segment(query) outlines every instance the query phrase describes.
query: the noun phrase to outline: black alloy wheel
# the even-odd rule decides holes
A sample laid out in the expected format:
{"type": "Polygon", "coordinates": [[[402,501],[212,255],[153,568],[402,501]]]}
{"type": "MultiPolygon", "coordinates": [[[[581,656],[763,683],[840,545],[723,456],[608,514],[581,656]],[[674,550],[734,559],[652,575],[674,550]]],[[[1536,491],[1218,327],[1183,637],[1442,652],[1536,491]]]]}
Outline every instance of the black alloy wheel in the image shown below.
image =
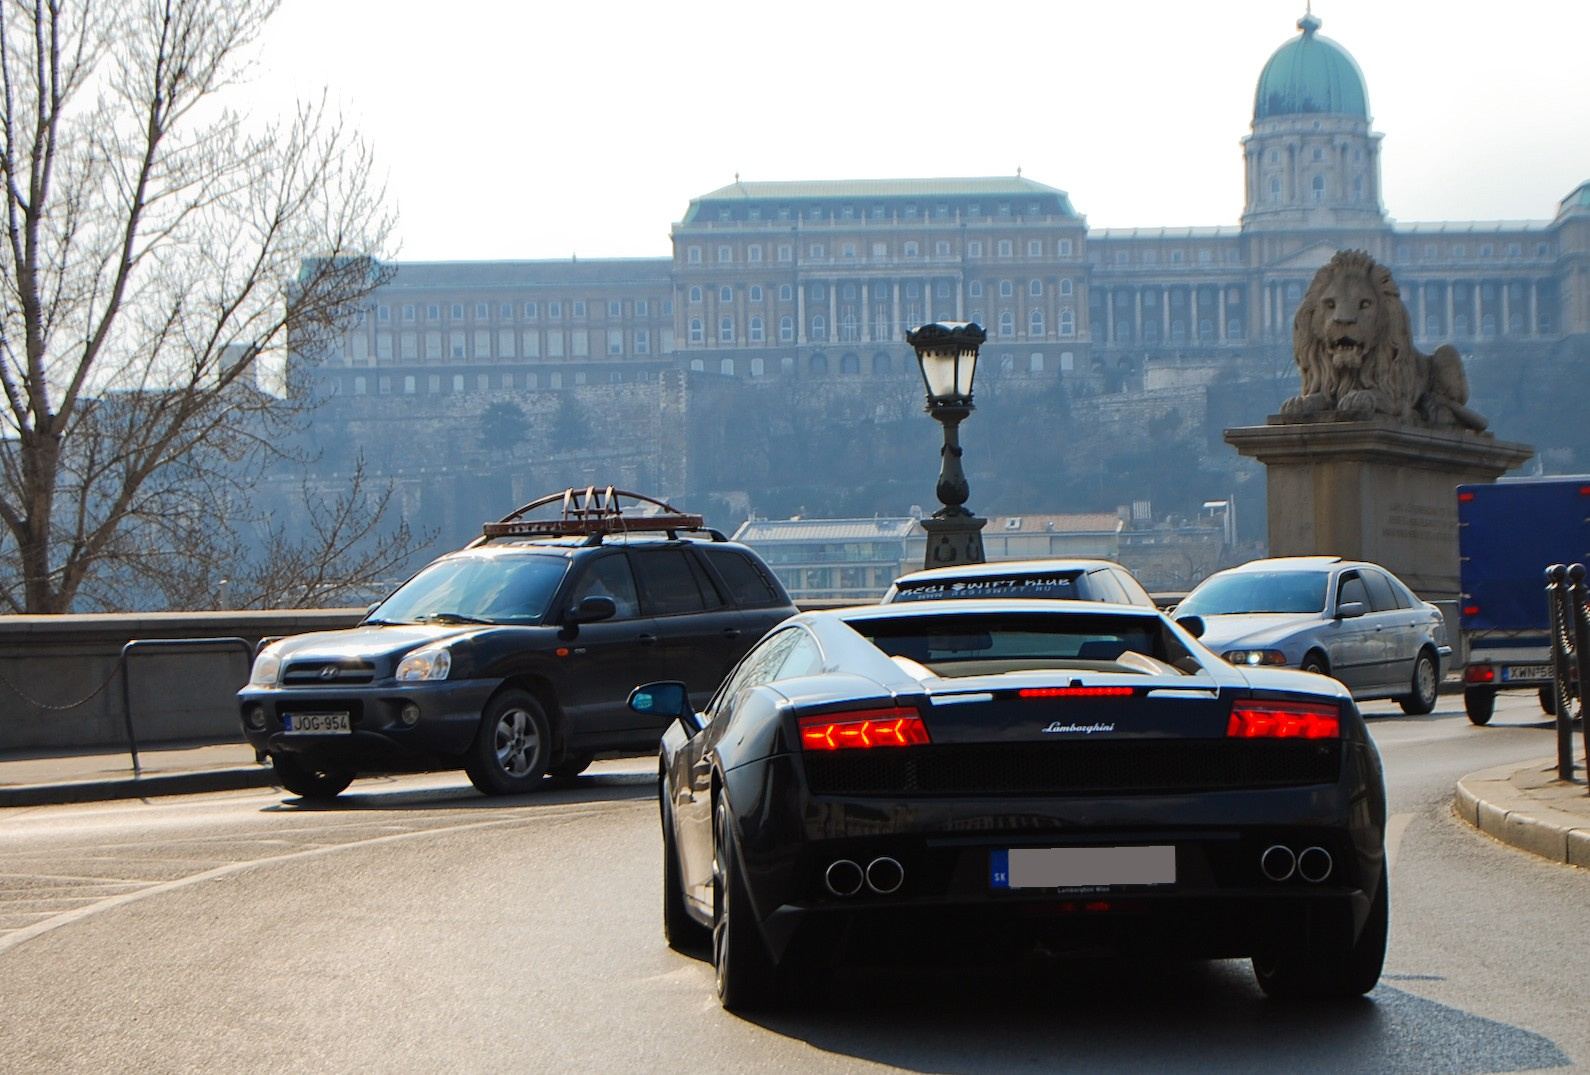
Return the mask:
{"type": "Polygon", "coordinates": [[[1354,940],[1350,916],[1342,923],[1336,936],[1328,936],[1329,930],[1306,931],[1286,950],[1266,952],[1251,958],[1255,979],[1268,997],[1283,1000],[1351,999],[1369,993],[1378,982],[1383,967],[1389,923],[1389,888],[1387,870],[1382,864],[1377,890],[1362,930],[1354,940]]]}
{"type": "Polygon", "coordinates": [[[778,994],[778,969],[767,950],[754,922],[748,893],[733,847],[726,807],[721,797],[714,808],[714,895],[713,958],[718,996],[723,1007],[731,1011],[750,1011],[772,1006],[778,994]]]}
{"type": "Polygon", "coordinates": [[[504,795],[530,792],[539,789],[548,766],[551,738],[547,719],[538,701],[525,690],[510,689],[499,692],[486,704],[476,738],[465,758],[465,770],[474,786],[486,795],[504,795]]]}
{"type": "Polygon", "coordinates": [[[311,800],[332,800],[350,785],[356,774],[352,768],[344,766],[306,764],[294,755],[283,753],[271,753],[270,758],[281,787],[292,794],[311,800]]]}

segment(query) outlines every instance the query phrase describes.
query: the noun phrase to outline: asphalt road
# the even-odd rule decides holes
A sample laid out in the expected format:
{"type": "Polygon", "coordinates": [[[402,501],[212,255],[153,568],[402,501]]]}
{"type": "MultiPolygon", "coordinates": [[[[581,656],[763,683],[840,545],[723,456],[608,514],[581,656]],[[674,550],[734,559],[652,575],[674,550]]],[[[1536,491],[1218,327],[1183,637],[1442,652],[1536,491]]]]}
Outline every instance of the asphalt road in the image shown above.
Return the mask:
{"type": "Polygon", "coordinates": [[[458,774],[361,781],[332,808],[316,809],[258,791],[132,802],[0,810],[0,1072],[559,1071],[1037,1072],[1042,1071],[1487,1072],[1590,1069],[1589,872],[1538,860],[1469,830],[1449,811],[1454,780],[1467,771],[1551,754],[1554,740],[1544,717],[1523,697],[1504,700],[1489,728],[1473,728],[1449,698],[1431,718],[1405,718],[1392,706],[1370,706],[1391,783],[1392,925],[1386,975],[1367,1003],[1284,1006],[1264,1000],[1244,962],[1147,964],[1076,960],[993,972],[842,975],[816,1008],[747,1021],[717,1007],[707,963],[667,950],[660,937],[654,767],[644,759],[602,763],[574,789],[511,800],[483,799],[458,774]]]}

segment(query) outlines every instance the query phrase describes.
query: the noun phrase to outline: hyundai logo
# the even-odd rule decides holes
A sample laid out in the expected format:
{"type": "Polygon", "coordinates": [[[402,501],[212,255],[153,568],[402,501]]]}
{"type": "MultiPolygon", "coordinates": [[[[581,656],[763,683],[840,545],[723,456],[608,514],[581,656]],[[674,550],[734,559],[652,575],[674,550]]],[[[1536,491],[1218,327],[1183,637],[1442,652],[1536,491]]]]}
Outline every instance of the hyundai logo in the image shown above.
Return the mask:
{"type": "Polygon", "coordinates": [[[324,680],[332,680],[337,678],[339,674],[339,667],[334,666],[326,666],[321,669],[319,673],[319,677],[324,680]]]}

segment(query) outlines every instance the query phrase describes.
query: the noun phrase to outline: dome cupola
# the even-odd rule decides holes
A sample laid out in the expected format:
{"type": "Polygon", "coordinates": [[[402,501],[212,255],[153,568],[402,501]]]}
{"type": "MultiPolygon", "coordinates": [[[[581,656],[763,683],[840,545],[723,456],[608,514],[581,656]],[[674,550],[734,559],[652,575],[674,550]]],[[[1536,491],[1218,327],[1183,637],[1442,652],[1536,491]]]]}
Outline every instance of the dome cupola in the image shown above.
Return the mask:
{"type": "Polygon", "coordinates": [[[1350,116],[1368,122],[1370,118],[1364,79],[1355,61],[1340,45],[1318,33],[1322,21],[1310,11],[1296,23],[1302,34],[1281,46],[1269,59],[1258,80],[1254,106],[1254,122],[1274,117],[1307,114],[1329,114],[1350,116]]]}

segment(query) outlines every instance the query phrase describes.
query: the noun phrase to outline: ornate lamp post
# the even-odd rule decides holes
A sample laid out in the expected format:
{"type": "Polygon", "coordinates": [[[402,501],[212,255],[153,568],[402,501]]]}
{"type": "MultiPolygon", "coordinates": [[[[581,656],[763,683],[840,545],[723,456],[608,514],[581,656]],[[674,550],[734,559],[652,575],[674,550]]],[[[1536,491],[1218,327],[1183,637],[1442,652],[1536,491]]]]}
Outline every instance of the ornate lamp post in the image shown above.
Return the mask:
{"type": "Polygon", "coordinates": [[[921,524],[929,535],[924,564],[925,568],[985,562],[980,532],[987,522],[964,507],[970,491],[961,461],[958,426],[973,411],[972,388],[980,345],[986,340],[986,330],[974,323],[937,321],[906,332],[906,340],[914,348],[927,393],[926,412],[943,425],[944,441],[936,493],[943,506],[921,524]]]}

